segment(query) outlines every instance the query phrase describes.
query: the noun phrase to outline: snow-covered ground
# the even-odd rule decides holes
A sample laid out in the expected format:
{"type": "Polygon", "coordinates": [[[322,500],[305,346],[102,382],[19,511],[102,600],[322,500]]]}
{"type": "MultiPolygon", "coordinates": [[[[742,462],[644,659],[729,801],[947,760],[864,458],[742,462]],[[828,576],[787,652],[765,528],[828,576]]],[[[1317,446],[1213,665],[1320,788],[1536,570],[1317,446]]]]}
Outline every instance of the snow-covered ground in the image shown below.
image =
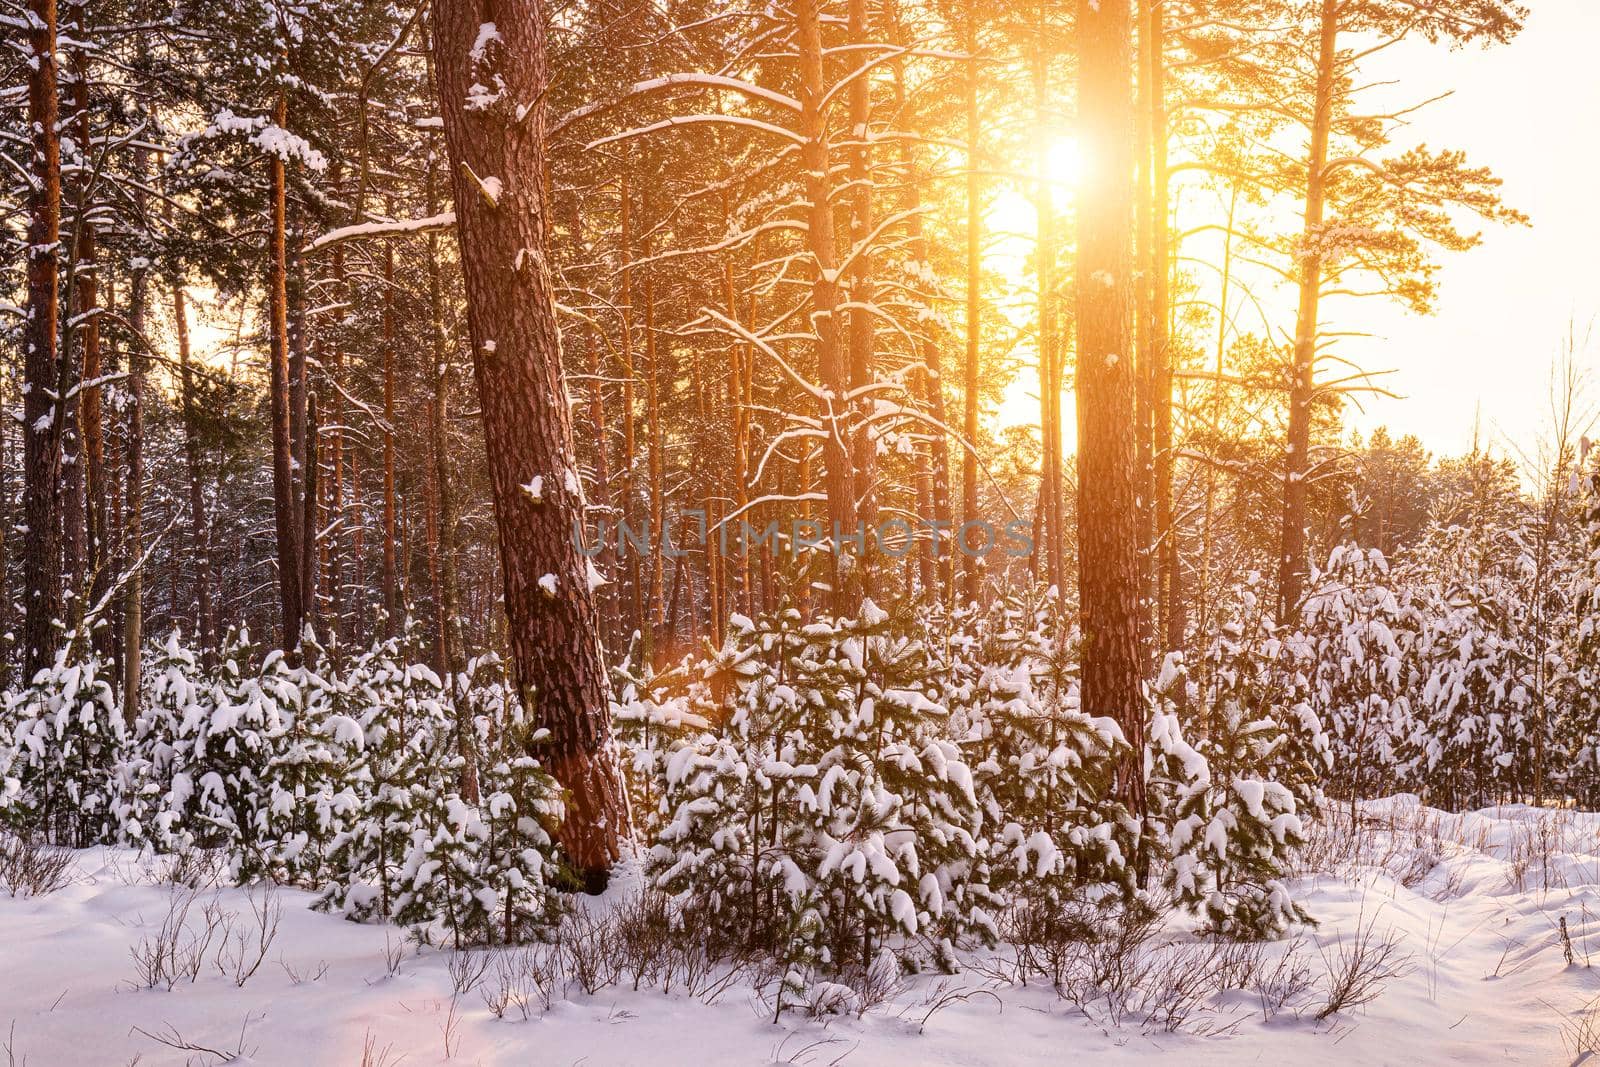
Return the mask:
{"type": "MultiPolygon", "coordinates": [[[[1585,1007],[1600,996],[1600,913],[1600,815],[1511,807],[1457,816],[1437,813],[1401,796],[1365,806],[1360,834],[1329,830],[1316,838],[1298,887],[1320,926],[1265,947],[1266,960],[1291,950],[1312,981],[1279,1011],[1264,1010],[1259,987],[1210,996],[1173,1031],[1130,1012],[1113,1022],[1103,1004],[1074,1007],[1046,985],[1001,985],[979,952],[963,976],[907,978],[889,999],[863,1013],[815,1017],[789,1010],[775,1024],[771,1007],[748,984],[734,983],[711,1003],[678,991],[634,990],[629,979],[588,996],[573,986],[527,1021],[515,1009],[496,1019],[479,988],[455,997],[449,951],[410,944],[396,928],[358,925],[308,910],[309,894],[280,891],[281,923],[258,971],[239,987],[234,974],[258,955],[252,908],[263,900],[236,888],[195,892],[187,927],[198,934],[210,913],[233,912],[234,937],[217,964],[218,936],[193,982],[184,976],[172,990],[141,988],[135,950],[156,943],[176,891],[160,880],[167,863],[123,851],[96,848],[76,855],[72,883],[41,898],[0,898],[0,1035],[8,1033],[11,1065],[145,1065],[230,1062],[279,1065],[479,1064],[622,1065],[896,1064],[1133,1063],[1163,1056],[1181,1064],[1563,1064],[1582,1058],[1588,1044],[1585,1007]],[[1383,970],[1401,969],[1366,1006],[1315,1019],[1326,1000],[1330,965],[1350,955],[1361,931],[1396,946],[1383,970]],[[1559,925],[1565,917],[1575,962],[1567,964],[1559,925]]],[[[1155,973],[1182,971],[1187,935],[1170,928],[1154,947],[1155,973]]]]}

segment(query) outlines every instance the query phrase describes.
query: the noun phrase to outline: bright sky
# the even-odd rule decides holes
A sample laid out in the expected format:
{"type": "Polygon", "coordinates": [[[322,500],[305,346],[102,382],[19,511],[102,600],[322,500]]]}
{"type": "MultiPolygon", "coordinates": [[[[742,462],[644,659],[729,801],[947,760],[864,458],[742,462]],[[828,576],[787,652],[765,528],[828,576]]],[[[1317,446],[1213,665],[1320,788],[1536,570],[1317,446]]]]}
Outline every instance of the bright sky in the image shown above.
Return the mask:
{"type": "Polygon", "coordinates": [[[1600,401],[1600,157],[1600,74],[1594,49],[1600,38],[1600,4],[1593,0],[1535,0],[1524,31],[1509,46],[1454,51],[1417,42],[1390,51],[1374,78],[1398,78],[1419,99],[1453,87],[1455,93],[1416,116],[1413,137],[1436,147],[1463,148],[1474,163],[1490,166],[1504,181],[1504,200],[1532,217],[1532,228],[1486,230],[1481,248],[1443,260],[1437,315],[1421,318],[1370,300],[1349,309],[1376,338],[1343,342],[1342,353],[1371,369],[1395,368],[1388,385],[1406,399],[1376,399],[1351,421],[1364,428],[1386,423],[1398,431],[1416,432],[1434,452],[1457,453],[1470,446],[1475,416],[1481,411],[1484,431],[1502,445],[1507,439],[1527,445],[1548,422],[1550,369],[1573,322],[1579,339],[1578,363],[1589,371],[1591,404],[1600,401]],[[1587,348],[1580,346],[1591,324],[1596,338],[1587,348]]]}

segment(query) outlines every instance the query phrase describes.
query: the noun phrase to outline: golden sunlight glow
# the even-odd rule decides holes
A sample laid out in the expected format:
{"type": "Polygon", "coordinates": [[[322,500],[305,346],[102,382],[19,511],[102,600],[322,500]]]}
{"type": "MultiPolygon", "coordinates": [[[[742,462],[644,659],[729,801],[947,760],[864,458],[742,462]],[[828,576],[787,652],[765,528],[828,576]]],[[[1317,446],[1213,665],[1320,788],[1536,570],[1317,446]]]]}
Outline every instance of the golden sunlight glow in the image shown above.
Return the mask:
{"type": "MultiPolygon", "coordinates": [[[[988,233],[983,266],[1003,281],[1003,292],[997,295],[995,309],[1013,330],[1028,330],[1037,316],[1037,294],[1033,260],[1038,222],[1033,190],[1021,181],[996,187],[986,218],[988,233]]],[[[994,431],[1018,426],[1038,426],[1040,418],[1039,384],[1036,348],[1029,344],[1019,347],[1014,371],[997,408],[988,414],[994,431]]],[[[1051,202],[1059,220],[1071,212],[1087,163],[1079,140],[1070,134],[1053,134],[1041,160],[1051,202]]],[[[1063,429],[1068,453],[1075,449],[1075,424],[1069,388],[1063,395],[1063,429]]],[[[1020,160],[1013,167],[1020,174],[1039,173],[1039,158],[1020,160]]]]}
{"type": "Polygon", "coordinates": [[[1070,199],[1077,189],[1084,175],[1086,163],[1083,151],[1077,138],[1069,135],[1058,135],[1052,139],[1046,152],[1045,161],[1047,177],[1051,184],[1053,195],[1058,205],[1065,199],[1070,199]]]}

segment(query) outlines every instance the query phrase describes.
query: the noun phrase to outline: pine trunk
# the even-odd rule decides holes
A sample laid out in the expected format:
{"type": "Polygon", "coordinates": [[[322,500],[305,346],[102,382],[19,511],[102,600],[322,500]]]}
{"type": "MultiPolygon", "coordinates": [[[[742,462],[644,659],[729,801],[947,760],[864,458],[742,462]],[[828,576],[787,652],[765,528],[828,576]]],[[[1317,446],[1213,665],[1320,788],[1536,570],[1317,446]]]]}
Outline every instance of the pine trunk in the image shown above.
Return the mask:
{"type": "Polygon", "coordinates": [[[208,665],[212,661],[216,647],[216,624],[211,595],[211,564],[208,525],[203,484],[201,451],[188,329],[188,319],[184,291],[182,285],[174,285],[172,300],[174,324],[179,357],[180,400],[183,422],[192,544],[195,555],[194,585],[195,627],[200,637],[202,652],[208,665]]]}
{"type": "MultiPolygon", "coordinates": [[[[1061,589],[1064,581],[1064,510],[1062,498],[1062,455],[1059,314],[1055,270],[1057,253],[1054,196],[1048,157],[1050,139],[1047,112],[1049,97],[1048,56],[1041,51],[1032,58],[1032,71],[1036,128],[1036,180],[1034,184],[1037,231],[1038,342],[1041,412],[1041,435],[1043,448],[1039,510],[1042,515],[1043,565],[1040,569],[1047,584],[1061,589]]],[[[1043,40],[1045,17],[1041,10],[1039,30],[1043,40]]]]}
{"type": "Polygon", "coordinates": [[[963,45],[968,57],[964,80],[964,110],[966,149],[966,297],[963,447],[962,508],[962,529],[956,532],[952,548],[962,553],[963,599],[970,604],[978,600],[981,586],[981,560],[965,553],[965,530],[968,524],[978,522],[978,464],[976,452],[979,429],[979,398],[981,323],[981,282],[982,266],[979,149],[977,0],[968,0],[965,12],[963,45]]]}
{"type": "Polygon", "coordinates": [[[1173,373],[1170,319],[1171,240],[1168,225],[1169,180],[1166,84],[1164,4],[1159,0],[1149,0],[1144,38],[1148,73],[1151,137],[1151,234],[1149,272],[1152,295],[1149,321],[1152,334],[1154,405],[1155,523],[1158,541],[1160,596],[1166,651],[1183,651],[1186,625],[1179,538],[1174,509],[1173,373]]]}
{"type": "MultiPolygon", "coordinates": [[[[851,449],[860,518],[870,526],[874,523],[877,506],[874,488],[874,448],[868,418],[873,408],[872,398],[863,391],[872,383],[876,343],[874,312],[873,258],[868,247],[873,228],[873,180],[870,145],[871,75],[857,75],[849,84],[850,165],[851,199],[850,207],[851,241],[857,253],[848,276],[850,384],[858,396],[852,407],[853,419],[851,449]]],[[[847,31],[851,45],[863,49],[869,48],[868,0],[849,0],[847,31]]],[[[864,584],[871,571],[863,574],[864,584]]]]}
{"type": "Polygon", "coordinates": [[[441,107],[450,158],[469,327],[500,541],[506,610],[519,690],[536,723],[551,732],[536,752],[569,794],[559,840],[592,889],[600,889],[629,832],[629,815],[613,745],[596,613],[583,558],[572,532],[582,518],[569,409],[563,379],[547,243],[543,98],[546,76],[544,6],[527,0],[441,0],[436,9],[436,56],[441,107]],[[484,108],[468,106],[472,85],[504,85],[502,103],[484,108]],[[481,43],[480,26],[493,22],[497,38],[481,43]],[[543,491],[536,496],[525,487],[540,477],[543,491]]]}
{"type": "Polygon", "coordinates": [[[1112,717],[1131,746],[1117,773],[1117,795],[1137,817],[1145,812],[1143,763],[1145,726],[1140,631],[1140,552],[1134,417],[1136,368],[1132,358],[1134,197],[1131,16],[1129,0],[1080,0],[1078,9],[1080,122],[1086,158],[1095,162],[1084,179],[1079,215],[1077,409],[1079,435],[1078,506],[1079,578],[1083,634],[1082,707],[1087,714],[1112,717]]]}
{"type": "MultiPolygon", "coordinates": [[[[146,359],[143,343],[149,277],[147,269],[136,270],[132,280],[128,320],[134,336],[127,350],[129,383],[126,407],[126,490],[126,518],[123,531],[124,556],[128,570],[123,592],[122,669],[122,708],[125,722],[131,727],[138,715],[141,681],[143,626],[142,596],[143,592],[143,427],[144,382],[146,359]]],[[[139,174],[145,171],[144,149],[137,154],[139,174]]]]}
{"type": "Polygon", "coordinates": [[[60,228],[60,163],[58,125],[55,0],[29,0],[28,114],[31,137],[29,220],[27,239],[27,315],[24,331],[24,520],[27,526],[24,542],[24,680],[53,663],[59,637],[57,622],[61,609],[62,412],[54,398],[58,395],[58,263],[60,228]]]}
{"type": "MultiPolygon", "coordinates": [[[[270,219],[268,283],[269,319],[269,381],[272,427],[274,507],[283,650],[293,653],[299,642],[304,618],[300,583],[299,514],[296,506],[293,444],[291,428],[291,396],[288,307],[287,219],[286,163],[279,155],[269,153],[270,219]]],[[[287,99],[280,92],[274,110],[274,123],[280,127],[286,123],[287,99]]]]}
{"type": "Polygon", "coordinates": [[[625,176],[619,183],[619,205],[622,266],[620,274],[619,324],[622,365],[622,418],[623,440],[622,500],[619,509],[618,550],[626,557],[630,603],[629,617],[634,634],[643,637],[649,632],[639,553],[626,543],[621,527],[626,526],[630,534],[635,531],[637,431],[635,415],[636,389],[632,331],[632,272],[630,264],[633,255],[631,189],[625,176]]]}
{"type": "Polygon", "coordinates": [[[1288,403],[1288,425],[1284,463],[1278,611],[1280,622],[1288,622],[1299,605],[1305,582],[1307,562],[1307,481],[1310,471],[1310,427],[1315,373],[1322,262],[1319,250],[1326,198],[1325,174],[1331,126],[1339,14],[1337,0],[1323,0],[1318,66],[1307,173],[1305,212],[1300,254],[1299,300],[1288,403]]]}
{"type": "MultiPolygon", "coordinates": [[[[109,548],[102,390],[99,380],[103,376],[99,312],[98,245],[94,220],[93,175],[86,172],[80,177],[81,188],[75,221],[73,279],[75,328],[68,329],[79,347],[80,388],[79,405],[84,496],[85,561],[89,575],[89,607],[98,606],[113,578],[109,548]]],[[[73,47],[73,100],[80,151],[87,159],[94,143],[90,109],[88,56],[82,44],[73,47]]],[[[103,625],[91,636],[94,647],[103,654],[110,655],[109,629],[103,625]]],[[[76,37],[87,41],[84,6],[72,8],[76,37]]]]}
{"type": "MultiPolygon", "coordinates": [[[[396,329],[394,307],[394,257],[392,241],[385,241],[383,257],[382,355],[383,375],[383,522],[384,532],[382,580],[386,635],[397,635],[400,622],[400,604],[397,565],[396,517],[395,360],[396,329]]],[[[392,215],[392,204],[387,211],[392,215]]]]}
{"type": "Polygon", "coordinates": [[[839,315],[841,301],[833,215],[834,207],[826,117],[822,109],[825,93],[819,0],[799,0],[794,9],[800,60],[803,145],[801,151],[808,215],[808,247],[814,262],[810,312],[816,336],[817,364],[823,396],[818,415],[829,431],[821,452],[832,556],[832,609],[838,615],[852,615],[864,597],[860,560],[846,554],[838,539],[855,532],[858,526],[856,483],[852,457],[840,424],[845,413],[841,406],[850,389],[849,354],[841,334],[839,315]]]}

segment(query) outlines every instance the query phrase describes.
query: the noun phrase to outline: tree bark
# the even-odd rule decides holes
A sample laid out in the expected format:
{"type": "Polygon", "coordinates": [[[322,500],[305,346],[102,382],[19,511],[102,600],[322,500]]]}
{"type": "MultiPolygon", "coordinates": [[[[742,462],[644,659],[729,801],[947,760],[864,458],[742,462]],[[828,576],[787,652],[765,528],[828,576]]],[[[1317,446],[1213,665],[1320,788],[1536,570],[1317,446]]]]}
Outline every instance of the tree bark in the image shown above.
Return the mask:
{"type": "MultiPolygon", "coordinates": [[[[288,269],[286,227],[286,161],[277,153],[268,153],[270,220],[268,278],[269,325],[269,385],[272,428],[274,505],[282,648],[292,654],[298,645],[304,621],[299,544],[300,525],[295,493],[294,456],[291,426],[291,396],[288,307],[288,269]]],[[[275,103],[273,121],[279,127],[286,125],[287,99],[281,90],[275,103]]]]}
{"type": "MultiPolygon", "coordinates": [[[[131,727],[137,718],[140,704],[143,626],[143,567],[141,559],[143,548],[143,412],[146,353],[144,349],[145,317],[149,280],[148,268],[135,270],[131,286],[129,320],[133,336],[127,350],[129,385],[126,413],[126,519],[123,532],[125,549],[124,556],[129,568],[123,591],[122,670],[122,699],[124,720],[131,727]]],[[[142,175],[145,171],[145,150],[138,149],[136,171],[142,175]]]]}
{"type": "Polygon", "coordinates": [[[519,691],[535,722],[550,732],[538,753],[569,795],[559,839],[591,890],[600,889],[631,828],[612,737],[595,607],[574,529],[582,520],[570,415],[562,372],[547,240],[543,98],[546,82],[544,5],[529,0],[441,0],[436,10],[436,55],[441,109],[451,162],[459,244],[467,298],[468,320],[500,541],[506,611],[519,691]],[[472,85],[503,85],[498,101],[484,106],[468,94],[472,85]],[[539,495],[527,489],[535,477],[543,479],[539,495]]]}
{"type": "MultiPolygon", "coordinates": [[[[94,175],[86,169],[79,178],[80,192],[74,226],[72,280],[77,325],[68,331],[77,341],[81,388],[78,400],[84,501],[85,561],[90,581],[88,608],[98,604],[110,586],[112,569],[107,532],[106,475],[101,378],[102,366],[99,308],[97,239],[93,197],[94,175]]],[[[72,50],[73,99],[80,156],[91,161],[94,142],[90,110],[88,56],[82,44],[72,50]]],[[[74,34],[81,40],[88,40],[84,5],[72,7],[74,34]]],[[[103,654],[110,654],[109,631],[102,623],[101,632],[90,636],[94,647],[103,654]]]]}
{"type": "Polygon", "coordinates": [[[185,295],[181,283],[173,286],[172,304],[179,363],[180,402],[183,421],[192,543],[195,556],[194,586],[195,622],[205,663],[209,666],[213,660],[216,648],[216,623],[211,594],[211,564],[209,538],[202,470],[201,448],[195,399],[185,295]]]}
{"type": "MultiPolygon", "coordinates": [[[[963,47],[968,56],[964,81],[964,109],[966,152],[966,298],[964,399],[962,505],[962,527],[979,520],[976,452],[979,428],[979,393],[981,325],[981,207],[978,165],[979,140],[977,0],[968,0],[963,23],[963,47]]],[[[979,600],[982,576],[979,558],[965,554],[965,538],[959,530],[953,540],[953,550],[962,553],[963,599],[970,603],[979,600]]]]}
{"type": "Polygon", "coordinates": [[[1322,260],[1320,248],[1326,196],[1325,176],[1331,127],[1338,31],[1338,0],[1322,0],[1318,65],[1306,182],[1306,199],[1300,259],[1299,296],[1294,349],[1290,377],[1280,542],[1278,614],[1280,622],[1288,622],[1297,609],[1303,592],[1307,566],[1306,511],[1311,411],[1314,388],[1322,260]]]}
{"type": "Polygon", "coordinates": [[[625,543],[622,525],[633,531],[636,499],[635,469],[637,442],[635,411],[636,390],[632,332],[632,216],[630,184],[625,176],[619,183],[619,206],[622,267],[620,274],[619,316],[622,389],[623,468],[622,473],[622,499],[619,509],[618,550],[626,557],[630,603],[630,620],[634,633],[643,637],[649,633],[639,554],[625,543]]]}
{"type": "Polygon", "coordinates": [[[1134,210],[1131,11],[1128,0],[1078,0],[1080,130],[1089,165],[1080,201],[1077,308],[1078,490],[1079,580],[1083,633],[1083,711],[1116,719],[1130,747],[1117,772],[1117,796],[1138,817],[1145,812],[1144,773],[1145,708],[1141,693],[1139,519],[1136,497],[1136,452],[1133,428],[1134,402],[1132,232],[1134,210]]]}
{"type": "MultiPolygon", "coordinates": [[[[383,379],[383,522],[384,530],[382,588],[386,617],[384,627],[386,636],[392,637],[399,633],[400,603],[396,553],[396,507],[395,372],[394,257],[392,241],[385,241],[383,267],[382,341],[383,379]]],[[[392,204],[386,212],[392,216],[392,204]]]]}
{"type": "MultiPolygon", "coordinates": [[[[1159,631],[1160,602],[1159,583],[1155,559],[1157,533],[1155,519],[1154,457],[1155,327],[1153,312],[1153,238],[1154,204],[1152,111],[1149,105],[1150,80],[1148,36],[1142,25],[1138,33],[1137,80],[1138,99],[1134,117],[1138,183],[1135,205],[1135,253],[1137,265],[1135,288],[1135,345],[1136,499],[1139,518],[1141,632],[1148,643],[1159,631]]],[[[1160,0],[1136,0],[1141,12],[1160,0]]],[[[1146,647],[1146,659],[1148,664],[1153,647],[1146,647]]]]}
{"type": "Polygon", "coordinates": [[[286,217],[287,266],[286,283],[289,362],[290,442],[292,461],[292,492],[293,520],[297,527],[294,562],[300,599],[301,631],[315,624],[316,598],[312,578],[312,552],[315,543],[307,531],[307,510],[313,507],[311,477],[311,436],[308,420],[309,394],[309,367],[305,296],[306,292],[305,264],[299,250],[301,243],[297,219],[292,225],[286,217]]]}
{"type": "MultiPolygon", "coordinates": [[[[463,794],[470,802],[479,799],[479,785],[470,705],[460,699],[460,689],[465,683],[466,640],[462,623],[457,565],[458,539],[457,512],[448,434],[450,369],[445,323],[438,234],[431,231],[427,239],[429,268],[428,286],[434,383],[430,433],[435,482],[437,486],[439,582],[437,611],[441,656],[450,686],[455,722],[457,751],[462,759],[461,786],[463,794]]],[[[427,174],[427,207],[429,215],[437,214],[436,168],[431,159],[427,174]]]]}
{"type": "Polygon", "coordinates": [[[1155,515],[1160,571],[1160,591],[1166,651],[1183,651],[1186,631],[1186,612],[1183,588],[1179,538],[1174,509],[1173,375],[1170,318],[1171,241],[1168,224],[1169,197],[1168,126],[1166,106],[1165,31],[1164,0],[1149,0],[1145,30],[1152,137],[1151,261],[1147,267],[1151,277],[1152,295],[1151,318],[1154,389],[1154,441],[1155,515]]]}
{"type": "MultiPolygon", "coordinates": [[[[871,98],[871,75],[857,75],[850,83],[848,92],[850,136],[849,177],[851,182],[850,233],[853,246],[859,250],[848,276],[849,319],[848,332],[851,389],[859,393],[872,383],[877,331],[871,306],[874,299],[873,258],[867,245],[873,228],[873,181],[870,146],[871,98]]],[[[873,490],[875,457],[868,419],[873,407],[872,398],[862,393],[854,403],[851,447],[858,508],[862,521],[872,525],[876,512],[876,495],[873,490]]],[[[850,43],[859,48],[869,48],[868,0],[849,0],[847,11],[847,32],[850,43]]]]}
{"type": "Polygon", "coordinates": [[[30,174],[34,182],[28,198],[29,222],[27,238],[27,315],[24,331],[24,516],[27,528],[24,540],[25,623],[23,661],[26,681],[53,662],[58,642],[57,620],[61,611],[61,521],[62,415],[58,398],[58,265],[60,230],[60,164],[58,122],[55,0],[29,0],[28,114],[31,139],[30,174]]]}
{"type": "Polygon", "coordinates": [[[643,304],[644,360],[646,415],[649,536],[649,593],[650,614],[644,636],[651,658],[657,655],[657,645],[666,624],[668,603],[664,600],[666,538],[664,429],[660,406],[660,369],[658,365],[658,342],[655,321],[654,274],[646,268],[643,280],[643,304]]]}
{"type": "Polygon", "coordinates": [[[320,484],[320,427],[317,395],[307,389],[305,437],[302,456],[303,472],[299,519],[301,523],[300,548],[300,577],[304,613],[308,623],[315,629],[317,616],[317,533],[319,526],[320,484]]]}
{"type": "Polygon", "coordinates": [[[845,555],[839,537],[855,532],[859,524],[854,463],[839,426],[850,385],[849,355],[842,338],[839,317],[840,293],[833,213],[834,209],[826,117],[821,108],[826,90],[818,0],[799,0],[794,7],[797,43],[800,57],[803,148],[801,153],[808,217],[807,235],[814,271],[811,289],[811,317],[816,336],[817,363],[823,396],[819,404],[819,417],[829,429],[822,451],[832,556],[832,610],[839,615],[852,615],[860,605],[863,595],[861,560],[845,555]]]}
{"type": "MultiPolygon", "coordinates": [[[[727,400],[732,426],[731,446],[734,460],[734,504],[741,521],[749,522],[752,518],[745,512],[749,502],[749,408],[746,396],[747,366],[754,356],[748,343],[729,344],[729,360],[727,400]]],[[[736,565],[741,596],[740,610],[748,614],[754,612],[753,601],[752,575],[749,546],[740,538],[735,543],[740,547],[736,565]]],[[[731,261],[725,261],[723,274],[724,296],[728,317],[737,322],[740,316],[731,261]]],[[[730,536],[738,536],[739,530],[730,530],[730,536]]]]}
{"type": "MultiPolygon", "coordinates": [[[[918,346],[923,367],[917,378],[923,395],[921,400],[938,427],[930,435],[927,448],[918,461],[919,493],[929,497],[922,518],[932,520],[935,535],[919,554],[919,577],[925,592],[937,589],[941,598],[948,598],[953,592],[954,554],[944,542],[951,529],[952,517],[949,480],[948,426],[941,368],[941,341],[930,321],[918,346]]],[[[903,197],[905,209],[909,211],[908,227],[911,254],[918,263],[931,265],[930,247],[925,234],[920,191],[922,178],[911,143],[901,140],[899,149],[906,172],[903,197]]],[[[903,65],[895,64],[895,112],[903,114],[907,105],[903,65]]],[[[906,34],[900,30],[895,43],[904,47],[906,34]]]]}
{"type": "MultiPolygon", "coordinates": [[[[320,546],[328,628],[335,637],[343,635],[343,544],[347,515],[345,503],[344,472],[344,407],[340,386],[343,376],[343,327],[344,315],[343,310],[329,331],[328,355],[323,368],[324,379],[329,385],[327,408],[329,475],[326,488],[328,532],[320,546]]],[[[346,299],[344,247],[337,244],[332,251],[331,274],[333,304],[342,305],[346,299]]],[[[342,173],[336,161],[333,166],[332,183],[336,197],[342,192],[342,173]]],[[[354,221],[360,221],[357,212],[354,221]]]]}
{"type": "MultiPolygon", "coordinates": [[[[1055,212],[1048,156],[1050,139],[1045,109],[1049,98],[1048,55],[1040,48],[1031,61],[1036,125],[1036,178],[1034,199],[1037,219],[1036,272],[1038,291],[1038,339],[1042,442],[1041,489],[1039,505],[1042,521],[1044,566],[1042,570],[1046,583],[1060,590],[1064,583],[1064,510],[1062,498],[1061,363],[1058,304],[1055,270],[1057,253],[1055,212]]],[[[1043,41],[1047,24],[1043,7],[1039,13],[1039,35],[1043,41]]]]}

